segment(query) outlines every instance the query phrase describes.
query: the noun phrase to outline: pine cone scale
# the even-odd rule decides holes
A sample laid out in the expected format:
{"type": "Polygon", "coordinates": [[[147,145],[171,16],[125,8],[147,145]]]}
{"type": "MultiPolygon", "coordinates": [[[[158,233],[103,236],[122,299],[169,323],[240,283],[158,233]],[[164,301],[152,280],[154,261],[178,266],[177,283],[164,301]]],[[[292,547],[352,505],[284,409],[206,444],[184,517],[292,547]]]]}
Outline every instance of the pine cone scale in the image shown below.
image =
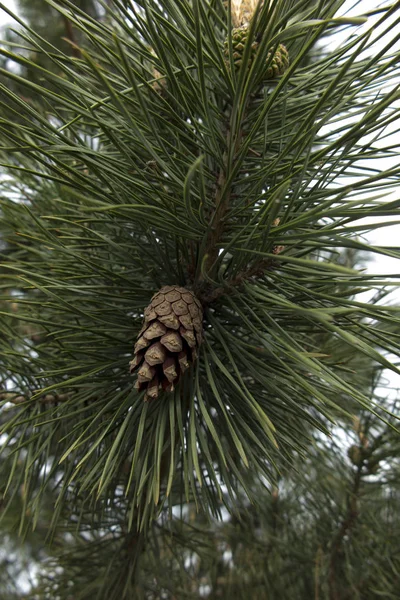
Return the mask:
{"type": "Polygon", "coordinates": [[[186,302],[182,299],[177,301],[172,304],[172,308],[175,314],[178,316],[184,315],[188,313],[188,306],[186,302]]]}
{"type": "Polygon", "coordinates": [[[168,292],[165,296],[165,297],[167,301],[172,303],[181,299],[181,295],[178,291],[174,290],[175,291],[168,292]]]}
{"type": "Polygon", "coordinates": [[[145,354],[145,361],[152,366],[163,363],[166,357],[166,350],[160,342],[157,342],[150,347],[145,354]]]}
{"type": "Polygon", "coordinates": [[[161,315],[158,319],[158,321],[162,323],[169,329],[175,329],[175,330],[179,329],[180,325],[180,321],[177,316],[173,313],[166,315],[161,315]]]}
{"type": "Polygon", "coordinates": [[[155,321],[150,325],[144,333],[143,336],[146,340],[150,340],[159,337],[167,332],[167,329],[165,325],[157,321],[155,321]]]}
{"type": "Polygon", "coordinates": [[[175,358],[171,356],[166,359],[166,360],[163,364],[163,371],[165,376],[168,380],[169,383],[173,383],[176,378],[177,378],[178,374],[177,374],[175,358]]]}
{"type": "Polygon", "coordinates": [[[150,340],[145,339],[143,336],[141,337],[140,337],[135,345],[134,351],[136,355],[141,350],[142,350],[150,345],[150,340]]]}
{"type": "Polygon", "coordinates": [[[157,294],[154,296],[153,297],[151,304],[146,310],[153,310],[159,305],[165,301],[165,297],[164,294],[160,293],[159,295],[157,294]]]}
{"type": "Polygon", "coordinates": [[[167,315],[171,312],[171,303],[165,300],[155,308],[155,311],[158,316],[162,316],[167,315]]]}
{"type": "Polygon", "coordinates": [[[182,349],[182,341],[181,337],[178,332],[174,331],[170,331],[163,335],[160,341],[162,345],[166,347],[169,351],[174,352],[180,352],[182,349]]]}
{"type": "Polygon", "coordinates": [[[179,329],[181,325],[186,329],[188,329],[193,330],[194,326],[190,313],[187,313],[187,314],[179,316],[178,325],[175,329],[179,329]]]}

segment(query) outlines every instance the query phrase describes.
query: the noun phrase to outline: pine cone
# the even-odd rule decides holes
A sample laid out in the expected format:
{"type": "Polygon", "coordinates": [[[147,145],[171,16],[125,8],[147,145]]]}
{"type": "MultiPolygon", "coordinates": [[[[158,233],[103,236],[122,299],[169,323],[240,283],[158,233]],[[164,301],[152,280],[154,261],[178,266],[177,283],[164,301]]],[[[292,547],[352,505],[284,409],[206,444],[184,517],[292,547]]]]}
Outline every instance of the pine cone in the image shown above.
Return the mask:
{"type": "MultiPolygon", "coordinates": [[[[273,79],[283,74],[287,69],[289,65],[289,55],[287,49],[283,44],[279,44],[271,59],[271,55],[274,49],[270,49],[267,55],[266,62],[267,67],[264,74],[263,79],[273,79]]],[[[232,49],[235,68],[239,70],[242,63],[246,43],[249,33],[249,25],[245,25],[232,29],[232,49]]],[[[254,40],[251,45],[250,53],[247,66],[249,71],[257,54],[259,43],[254,40]]],[[[229,61],[229,45],[227,39],[224,45],[224,52],[227,63],[229,61]]]]}
{"type": "Polygon", "coordinates": [[[272,79],[277,77],[283,75],[289,66],[289,56],[287,48],[283,44],[279,44],[274,54],[273,53],[272,60],[270,59],[274,49],[270,49],[267,55],[267,61],[266,61],[269,66],[266,70],[266,79],[272,79]]]}
{"type": "MultiPolygon", "coordinates": [[[[239,70],[242,63],[243,56],[245,47],[249,32],[248,25],[244,25],[233,29],[231,34],[232,38],[232,45],[233,61],[236,69],[239,70]]],[[[255,58],[259,44],[254,40],[250,50],[250,54],[248,62],[248,69],[249,69],[255,58]]],[[[224,52],[227,63],[229,61],[229,44],[227,39],[224,45],[224,52]]]]}
{"type": "Polygon", "coordinates": [[[353,465],[358,466],[356,467],[360,466],[363,460],[363,455],[362,448],[356,445],[351,445],[347,453],[349,458],[353,465]]]}
{"type": "Polygon", "coordinates": [[[145,317],[143,326],[139,334],[135,347],[135,355],[130,364],[131,374],[138,368],[138,377],[135,386],[140,390],[146,390],[145,400],[158,398],[159,390],[172,391],[179,380],[181,375],[197,357],[197,349],[202,341],[202,323],[203,313],[201,304],[194,294],[186,288],[175,286],[165,286],[156,293],[144,313],[145,317]]]}
{"type": "Polygon", "coordinates": [[[379,470],[380,466],[380,461],[375,459],[375,460],[370,459],[367,463],[367,474],[370,475],[377,474],[379,470]]]}

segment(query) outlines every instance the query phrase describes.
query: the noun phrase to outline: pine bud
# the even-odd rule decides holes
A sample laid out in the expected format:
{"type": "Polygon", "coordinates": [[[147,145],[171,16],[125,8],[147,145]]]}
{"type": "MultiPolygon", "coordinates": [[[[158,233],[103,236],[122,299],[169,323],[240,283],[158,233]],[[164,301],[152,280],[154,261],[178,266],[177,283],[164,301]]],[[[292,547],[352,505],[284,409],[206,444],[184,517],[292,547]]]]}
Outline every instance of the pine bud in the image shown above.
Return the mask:
{"type": "MultiPolygon", "coordinates": [[[[265,65],[265,71],[263,74],[263,80],[268,80],[273,79],[283,74],[287,69],[289,65],[289,55],[287,49],[283,44],[279,44],[278,46],[270,49],[267,55],[265,65]]],[[[232,52],[235,69],[239,70],[242,64],[246,45],[249,37],[249,25],[243,25],[240,27],[234,28],[231,33],[232,52]]],[[[255,39],[251,44],[250,52],[248,58],[247,69],[250,69],[256,57],[259,48],[259,44],[255,39]]],[[[226,39],[224,46],[224,53],[227,64],[229,64],[229,43],[226,39]]]]}

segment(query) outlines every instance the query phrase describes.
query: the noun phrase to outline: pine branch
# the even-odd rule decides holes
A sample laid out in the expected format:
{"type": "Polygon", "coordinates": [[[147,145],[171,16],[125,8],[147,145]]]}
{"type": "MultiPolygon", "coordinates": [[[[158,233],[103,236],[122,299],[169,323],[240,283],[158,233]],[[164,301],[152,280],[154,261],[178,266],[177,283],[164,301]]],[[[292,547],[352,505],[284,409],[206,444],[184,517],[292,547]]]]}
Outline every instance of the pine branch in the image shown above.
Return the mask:
{"type": "Polygon", "coordinates": [[[330,600],[340,600],[340,596],[337,585],[338,569],[340,561],[340,555],[345,537],[350,535],[356,523],[359,512],[358,509],[358,504],[362,479],[362,472],[365,461],[361,461],[355,472],[352,488],[349,494],[347,502],[348,506],[347,512],[333,540],[331,549],[329,565],[329,574],[328,578],[329,584],[329,596],[330,600]]]}
{"type": "MultiPolygon", "coordinates": [[[[230,198],[232,191],[231,186],[227,186],[227,182],[229,175],[229,158],[232,154],[232,147],[233,145],[235,155],[239,147],[241,136],[241,132],[237,137],[232,140],[232,121],[228,130],[226,141],[226,150],[223,157],[223,164],[219,173],[216,184],[216,189],[214,201],[215,208],[210,220],[210,225],[211,231],[206,241],[205,250],[206,261],[205,266],[206,271],[209,272],[209,277],[213,276],[212,268],[218,256],[219,244],[221,240],[225,225],[224,220],[229,209],[230,198]]],[[[199,279],[203,279],[202,274],[200,274],[199,279]]],[[[195,283],[195,289],[197,289],[196,281],[195,283]]]]}
{"type": "Polygon", "coordinates": [[[81,58],[81,53],[77,45],[76,39],[72,25],[71,21],[70,21],[66,15],[63,15],[63,19],[66,32],[66,37],[67,39],[70,43],[72,56],[76,58],[81,58]]]}
{"type": "MultiPolygon", "coordinates": [[[[258,261],[253,265],[244,270],[239,272],[234,278],[226,281],[224,287],[218,287],[202,294],[200,292],[200,297],[204,305],[208,305],[211,304],[226,294],[234,293],[235,289],[241,286],[242,284],[255,278],[262,278],[268,271],[279,267],[279,263],[278,263],[272,259],[263,259],[258,261]]],[[[281,246],[275,246],[272,251],[275,255],[284,251],[284,246],[280,245],[281,246]]]]}
{"type": "Polygon", "coordinates": [[[19,300],[19,321],[41,326],[46,333],[36,346],[5,309],[0,320],[1,379],[7,390],[3,399],[21,402],[4,424],[6,486],[12,496],[23,478],[28,500],[20,519],[37,518],[47,488],[55,486],[58,499],[52,526],[81,499],[83,510],[96,517],[118,505],[118,522],[125,532],[149,529],[166,502],[171,514],[176,505],[193,502],[208,518],[218,517],[223,506],[233,514],[240,493],[259,503],[258,479],[273,484],[280,469],[311,452],[312,432],[330,433],[331,423],[358,406],[374,411],[381,400],[371,398],[363,384],[364,371],[384,367],[398,374],[400,310],[383,295],[397,285],[396,278],[370,274],[356,262],[358,251],[398,257],[398,249],[366,246],[361,237],[371,227],[380,227],[397,216],[400,200],[382,201],[382,195],[398,187],[399,166],[381,170],[370,159],[395,156],[396,146],[380,132],[394,125],[398,57],[389,43],[377,52],[378,27],[388,25],[398,9],[385,7],[377,14],[378,22],[356,30],[362,19],[334,20],[338,4],[277,1],[260,9],[255,60],[236,71],[227,59],[230,23],[222,2],[138,1],[127,10],[125,1],[115,0],[103,22],[66,0],[49,3],[67,16],[83,50],[79,59],[68,56],[30,29],[21,33],[22,52],[14,46],[0,50],[5,60],[16,60],[21,71],[1,69],[0,100],[4,114],[0,130],[3,167],[9,176],[2,182],[0,229],[6,250],[1,267],[1,301],[19,300]],[[208,305],[204,322],[205,340],[197,363],[184,380],[185,396],[161,394],[158,402],[144,404],[127,369],[146,305],[161,286],[194,282],[208,305]],[[273,81],[264,80],[268,52],[282,41],[289,47],[290,67],[273,81]],[[340,47],[318,52],[316,43],[325,48],[325,34],[352,25],[351,34],[340,47]],[[362,301],[363,291],[381,289],[370,304],[362,301]],[[21,476],[13,481],[13,461],[22,463],[21,476]],[[123,488],[130,511],[117,496],[123,488]],[[67,398],[55,405],[45,398],[67,398]],[[26,57],[35,55],[44,60],[38,64],[26,57]]]}
{"type": "MultiPolygon", "coordinates": [[[[32,397],[37,395],[41,391],[40,390],[36,391],[33,391],[30,395],[26,396],[22,396],[15,392],[10,392],[0,391],[0,401],[9,402],[15,405],[18,405],[32,401],[32,397]]],[[[49,404],[67,402],[72,397],[68,394],[45,394],[44,396],[36,397],[35,400],[43,404],[49,404]]]]}

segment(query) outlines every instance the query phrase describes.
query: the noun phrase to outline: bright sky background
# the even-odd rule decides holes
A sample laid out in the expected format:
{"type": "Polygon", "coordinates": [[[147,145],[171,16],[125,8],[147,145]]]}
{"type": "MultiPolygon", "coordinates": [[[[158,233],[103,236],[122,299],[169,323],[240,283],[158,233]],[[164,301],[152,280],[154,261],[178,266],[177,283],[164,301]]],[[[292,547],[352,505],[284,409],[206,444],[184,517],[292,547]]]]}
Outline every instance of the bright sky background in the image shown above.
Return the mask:
{"type": "MultiPolygon", "coordinates": [[[[10,17],[6,14],[5,14],[3,10],[0,9],[0,26],[5,25],[3,24],[8,23],[11,21],[10,17]]],[[[3,0],[3,4],[10,10],[14,13],[16,9],[16,5],[14,0],[3,0]]]]}

